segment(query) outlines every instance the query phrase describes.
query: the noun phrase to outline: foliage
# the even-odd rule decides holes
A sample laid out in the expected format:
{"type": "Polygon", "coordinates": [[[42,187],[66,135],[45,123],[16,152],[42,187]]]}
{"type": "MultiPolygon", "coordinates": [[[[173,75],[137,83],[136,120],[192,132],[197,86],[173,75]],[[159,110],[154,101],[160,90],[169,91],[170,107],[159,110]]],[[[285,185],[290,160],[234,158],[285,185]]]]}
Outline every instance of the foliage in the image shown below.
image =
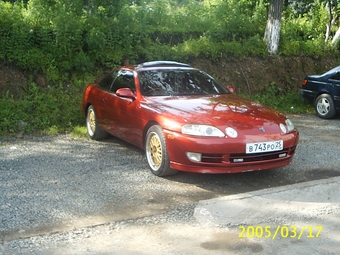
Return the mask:
{"type": "Polygon", "coordinates": [[[264,105],[270,106],[270,107],[285,113],[310,113],[314,112],[314,111],[311,105],[304,102],[300,97],[298,91],[293,90],[289,89],[285,89],[281,88],[274,83],[266,85],[264,89],[258,93],[254,95],[245,95],[249,98],[264,105]]]}
{"type": "Polygon", "coordinates": [[[295,15],[299,16],[309,12],[314,6],[314,0],[287,0],[290,2],[290,6],[291,10],[295,15]]]}
{"type": "Polygon", "coordinates": [[[69,130],[73,127],[82,123],[83,119],[80,108],[81,97],[82,93],[78,90],[70,88],[56,87],[48,88],[43,91],[34,83],[30,83],[27,95],[24,99],[19,100],[14,98],[8,94],[0,98],[0,106],[3,110],[0,113],[0,133],[15,132],[38,132],[45,131],[48,133],[52,133],[69,130]]]}
{"type": "Polygon", "coordinates": [[[70,133],[72,137],[76,138],[87,137],[87,130],[85,126],[75,126],[71,131],[71,133],[70,133]]]}
{"type": "MultiPolygon", "coordinates": [[[[121,64],[122,59],[129,58],[132,63],[148,60],[166,59],[179,60],[187,59],[193,56],[203,56],[214,59],[229,56],[254,56],[267,54],[262,38],[265,28],[269,0],[240,1],[234,0],[203,0],[113,1],[58,0],[54,1],[35,0],[10,2],[0,0],[0,60],[7,61],[27,70],[43,72],[50,82],[67,80],[67,74],[71,72],[89,72],[96,66],[111,68],[121,64]]],[[[289,55],[293,54],[318,55],[328,52],[322,40],[328,16],[324,1],[288,1],[289,5],[285,9],[282,27],[280,54],[289,55]]]]}
{"type": "Polygon", "coordinates": [[[281,54],[290,55],[306,55],[310,56],[315,55],[320,55],[333,53],[332,49],[326,50],[327,46],[324,41],[325,39],[325,25],[328,21],[328,16],[326,8],[325,9],[324,4],[319,2],[319,3],[314,5],[314,8],[308,8],[309,12],[303,14],[305,15],[296,16],[296,13],[290,9],[286,10],[286,19],[282,27],[281,34],[281,54]],[[324,26],[320,26],[321,23],[324,26]]]}
{"type": "MultiPolygon", "coordinates": [[[[187,62],[194,57],[203,57],[214,60],[251,56],[264,56],[268,54],[263,38],[270,0],[156,0],[114,0],[91,1],[75,0],[0,0],[0,61],[20,68],[33,74],[40,74],[47,77],[47,88],[39,88],[34,82],[30,82],[26,97],[20,100],[7,94],[0,98],[0,132],[27,132],[44,130],[50,133],[71,129],[76,125],[81,125],[82,119],[79,107],[83,85],[96,77],[98,72],[121,65],[123,59],[128,59],[132,65],[147,60],[171,60],[187,62]]],[[[313,55],[338,54],[338,50],[324,42],[325,26],[329,19],[325,0],[287,0],[282,21],[279,54],[286,55],[313,55]]],[[[292,109],[281,108],[294,106],[295,111],[303,111],[304,107],[294,91],[277,91],[279,86],[269,85],[268,92],[257,95],[254,99],[288,112],[292,109]]],[[[337,23],[333,28],[332,35],[336,33],[337,23]]]]}

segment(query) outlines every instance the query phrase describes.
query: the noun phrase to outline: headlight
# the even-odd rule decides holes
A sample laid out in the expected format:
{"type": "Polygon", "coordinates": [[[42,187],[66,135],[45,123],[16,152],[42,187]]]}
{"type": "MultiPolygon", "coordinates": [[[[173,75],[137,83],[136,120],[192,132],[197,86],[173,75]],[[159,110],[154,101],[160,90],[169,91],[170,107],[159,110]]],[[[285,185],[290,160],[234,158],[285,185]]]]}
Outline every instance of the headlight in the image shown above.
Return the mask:
{"type": "Polygon", "coordinates": [[[285,134],[290,132],[294,130],[295,126],[294,128],[294,125],[290,119],[286,119],[285,122],[286,125],[285,125],[281,123],[280,126],[281,131],[285,134]]]}
{"type": "Polygon", "coordinates": [[[281,123],[279,124],[281,125],[279,125],[282,132],[285,134],[287,133],[287,129],[285,125],[281,123]]]}
{"type": "Polygon", "coordinates": [[[222,137],[224,137],[225,136],[223,132],[219,129],[215,127],[207,125],[189,124],[185,124],[187,125],[183,125],[181,129],[183,134],[199,136],[222,137]]]}
{"type": "Polygon", "coordinates": [[[289,132],[293,131],[295,129],[294,125],[290,119],[286,119],[285,123],[286,123],[288,131],[289,132]]]}
{"type": "Polygon", "coordinates": [[[228,127],[225,129],[227,136],[228,136],[232,138],[236,138],[238,135],[237,131],[234,129],[230,127],[228,127]]]}

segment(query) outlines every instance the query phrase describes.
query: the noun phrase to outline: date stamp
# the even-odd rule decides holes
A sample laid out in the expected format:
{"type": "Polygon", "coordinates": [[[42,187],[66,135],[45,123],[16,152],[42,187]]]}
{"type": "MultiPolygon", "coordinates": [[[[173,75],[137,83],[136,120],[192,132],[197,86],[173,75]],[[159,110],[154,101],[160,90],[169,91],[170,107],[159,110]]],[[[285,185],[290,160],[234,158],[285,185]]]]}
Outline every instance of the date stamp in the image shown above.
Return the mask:
{"type": "Polygon", "coordinates": [[[302,238],[318,238],[320,235],[323,228],[322,226],[303,226],[300,230],[297,226],[293,226],[280,225],[276,227],[266,226],[239,226],[240,231],[239,236],[241,238],[265,238],[274,240],[278,238],[284,238],[296,239],[300,240],[302,238]]]}

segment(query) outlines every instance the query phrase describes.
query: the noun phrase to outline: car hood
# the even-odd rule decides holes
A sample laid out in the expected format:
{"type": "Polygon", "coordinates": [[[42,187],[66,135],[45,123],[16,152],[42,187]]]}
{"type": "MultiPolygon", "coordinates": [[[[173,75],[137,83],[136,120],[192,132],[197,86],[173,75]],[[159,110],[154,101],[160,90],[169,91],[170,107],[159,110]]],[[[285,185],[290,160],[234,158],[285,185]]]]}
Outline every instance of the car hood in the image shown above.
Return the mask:
{"type": "Polygon", "coordinates": [[[206,96],[208,97],[196,96],[160,97],[153,97],[148,99],[147,102],[148,107],[157,112],[164,117],[169,117],[181,124],[189,123],[192,124],[207,124],[215,126],[225,126],[227,125],[239,129],[244,129],[248,126],[260,126],[284,123],[286,117],[277,111],[247,99],[245,99],[234,94],[224,94],[226,95],[206,96]]]}

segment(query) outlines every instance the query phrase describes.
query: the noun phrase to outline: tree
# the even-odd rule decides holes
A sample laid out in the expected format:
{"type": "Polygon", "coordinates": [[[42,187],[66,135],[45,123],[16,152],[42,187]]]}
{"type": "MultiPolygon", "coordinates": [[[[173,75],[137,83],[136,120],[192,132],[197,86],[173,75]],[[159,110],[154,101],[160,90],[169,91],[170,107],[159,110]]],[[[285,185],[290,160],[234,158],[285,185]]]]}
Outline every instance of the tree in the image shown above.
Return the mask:
{"type": "MultiPolygon", "coordinates": [[[[295,14],[302,15],[307,14],[311,9],[311,8],[315,7],[316,1],[314,0],[285,0],[285,7],[286,7],[290,6],[295,14]]],[[[325,0],[318,0],[319,2],[325,0]]]]}
{"type": "Polygon", "coordinates": [[[267,24],[264,36],[264,39],[267,45],[268,52],[271,54],[276,54],[278,51],[280,36],[281,23],[282,13],[283,0],[271,0],[269,9],[268,16],[267,24]]]}
{"type": "MultiPolygon", "coordinates": [[[[329,16],[329,19],[327,24],[326,27],[325,42],[328,42],[329,38],[331,35],[331,28],[336,24],[339,19],[339,11],[338,1],[335,1],[327,0],[326,8],[327,8],[329,16]]],[[[340,25],[333,37],[331,44],[333,46],[337,44],[340,38],[340,25]]]]}

